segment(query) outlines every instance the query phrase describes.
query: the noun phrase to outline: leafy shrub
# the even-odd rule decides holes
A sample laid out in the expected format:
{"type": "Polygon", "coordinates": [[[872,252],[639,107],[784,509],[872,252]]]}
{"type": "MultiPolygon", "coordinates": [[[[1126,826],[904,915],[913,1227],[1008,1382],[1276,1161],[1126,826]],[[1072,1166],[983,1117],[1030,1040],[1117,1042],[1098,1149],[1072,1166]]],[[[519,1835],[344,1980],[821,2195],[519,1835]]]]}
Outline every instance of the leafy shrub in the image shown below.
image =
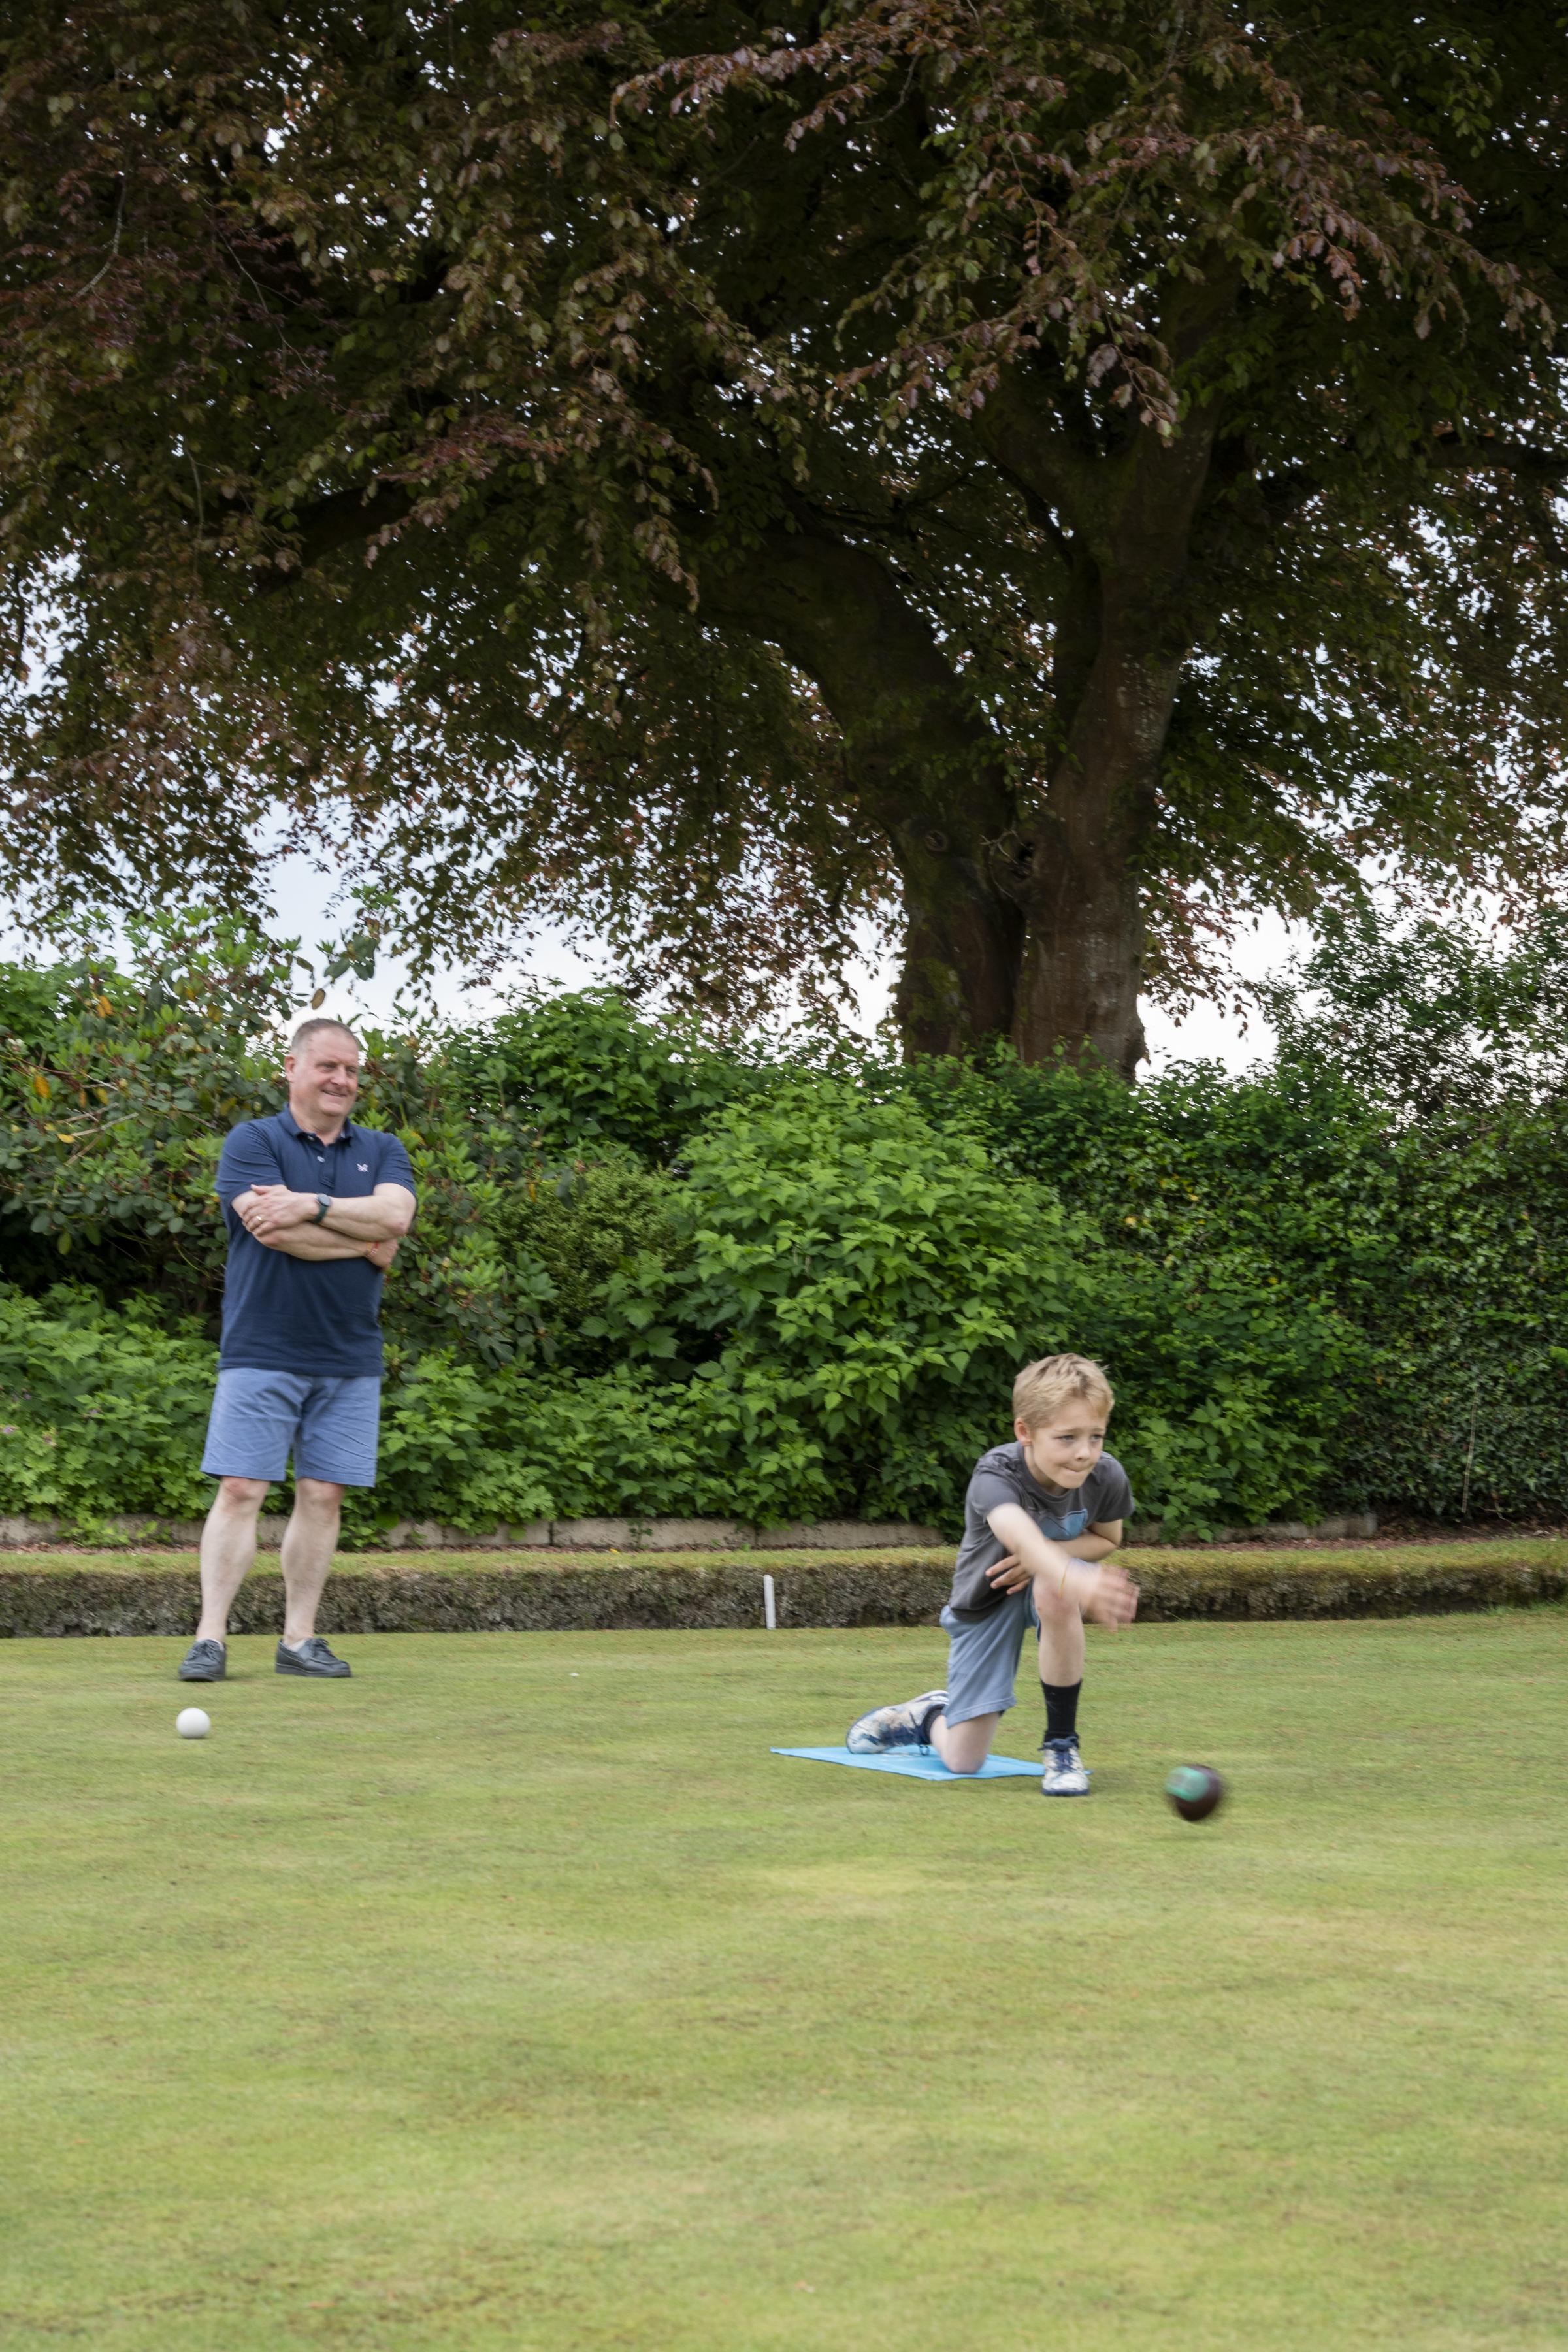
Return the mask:
{"type": "Polygon", "coordinates": [[[656,1165],[666,1165],[709,1115],[727,1104],[767,1089],[777,1075],[763,1064],[710,1044],[687,1024],[655,1025],[639,1019],[613,991],[594,991],[539,999],[510,1010],[482,1030],[458,1034],[446,1049],[464,1098],[493,1106],[533,1130],[544,1150],[557,1154],[616,1144],[656,1165]]]}
{"type": "Polygon", "coordinates": [[[600,1142],[592,1158],[574,1162],[570,1181],[515,1186],[501,1197],[493,1223],[500,1250],[537,1265],[550,1283],[549,1324],[560,1360],[589,1370],[606,1369],[613,1354],[598,1321],[613,1278],[627,1275],[637,1260],[675,1266],[688,1247],[676,1228],[682,1188],[665,1171],[647,1167],[623,1146],[600,1142]]]}
{"type": "MultiPolygon", "coordinates": [[[[839,1079],[818,1079],[721,1112],[689,1143],[676,1229],[688,1246],[679,1261],[639,1261],[610,1283],[605,1313],[593,1325],[616,1339],[628,1363],[661,1367],[689,1382],[699,1415],[718,1415],[745,1451],[748,1482],[809,1478],[813,1503],[906,1511],[952,1506],[953,1481],[995,1426],[1025,1331],[1069,1332],[1089,1229],[1074,1230],[1046,1188],[998,1179],[973,1139],[935,1128],[911,1102],[874,1102],[839,1079]]],[[[799,1502],[773,1507],[777,1516],[798,1516],[799,1502]]]]}
{"type": "Polygon", "coordinates": [[[1279,1036],[1283,1058],[1343,1073],[1400,1119],[1429,1120],[1444,1114],[1561,1103],[1568,1090],[1568,911],[1548,908],[1514,929],[1492,933],[1447,917],[1393,929],[1371,908],[1330,917],[1313,950],[1262,993],[1279,1036]]]}
{"type": "MultiPolygon", "coordinates": [[[[1198,1066],[1130,1091],[1107,1076],[1016,1066],[748,1060],[596,994],[528,1005],[481,1030],[368,1037],[363,1117],[401,1133],[416,1162],[422,1211],[388,1286],[383,1485],[350,1506],[354,1528],[432,1515],[468,1528],[546,1516],[702,1514],[772,1522],[840,1511],[954,1522],[973,1456],[1008,1433],[1008,1386],[1019,1360],[1067,1345],[1100,1357],[1119,1389],[1113,1437],[1143,1506],[1183,1530],[1363,1505],[1430,1517],[1555,1515],[1568,1509],[1568,1141],[1542,1058],[1504,1101],[1500,1054],[1484,1099],[1389,1097],[1398,1058],[1380,1045],[1379,1092],[1357,1084],[1347,1014],[1318,1058],[1301,1025],[1279,1066],[1237,1081],[1198,1066]]],[[[295,990],[286,958],[237,928],[174,920],[144,932],[128,974],[86,954],[45,972],[0,971],[0,1238],[7,1434],[0,1445],[1,1507],[74,1514],[194,1510],[225,1245],[210,1187],[223,1128],[277,1105],[276,1056],[295,990]]],[[[1428,1024],[1448,1065],[1458,1013],[1428,1024]]]]}
{"type": "Polygon", "coordinates": [[[133,1301],[116,1312],[81,1286],[57,1285],[37,1300],[0,1286],[0,1512],[59,1517],[82,1526],[119,1510],[188,1517],[206,1510],[213,1486],[197,1469],[214,1383],[212,1349],[193,1328],[166,1329],[148,1302],[133,1301]]]}

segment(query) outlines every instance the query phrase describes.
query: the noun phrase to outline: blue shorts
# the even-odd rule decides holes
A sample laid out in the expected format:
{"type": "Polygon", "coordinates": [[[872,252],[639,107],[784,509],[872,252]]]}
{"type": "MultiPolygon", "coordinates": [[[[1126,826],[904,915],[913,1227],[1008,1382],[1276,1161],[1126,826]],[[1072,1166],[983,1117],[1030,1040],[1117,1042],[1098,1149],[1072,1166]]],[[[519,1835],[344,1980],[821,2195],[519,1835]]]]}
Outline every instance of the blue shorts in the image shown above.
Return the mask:
{"type": "Polygon", "coordinates": [[[377,1376],[319,1378],[286,1371],[244,1367],[219,1371],[201,1467],[205,1475],[281,1481],[292,1452],[294,1475],[363,1488],[375,1484],[381,1379],[377,1376]]]}
{"type": "Polygon", "coordinates": [[[1014,1705],[1016,1678],[1026,1631],[1039,1624],[1031,1586],[1026,1586],[975,1622],[963,1622],[945,1607],[939,1621],[951,1638],[944,1717],[951,1726],[992,1713],[1004,1713],[1014,1705]]]}

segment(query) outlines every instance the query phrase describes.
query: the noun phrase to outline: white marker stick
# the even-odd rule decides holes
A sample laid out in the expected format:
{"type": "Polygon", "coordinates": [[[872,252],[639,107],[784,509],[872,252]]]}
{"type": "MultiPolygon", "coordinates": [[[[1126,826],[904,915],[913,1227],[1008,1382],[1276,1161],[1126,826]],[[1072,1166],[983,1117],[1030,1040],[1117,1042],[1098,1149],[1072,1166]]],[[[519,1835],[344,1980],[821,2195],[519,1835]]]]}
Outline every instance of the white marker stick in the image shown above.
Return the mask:
{"type": "Polygon", "coordinates": [[[774,1582],[771,1574],[764,1574],[763,1580],[764,1622],[766,1630],[776,1630],[776,1616],[774,1582]]]}

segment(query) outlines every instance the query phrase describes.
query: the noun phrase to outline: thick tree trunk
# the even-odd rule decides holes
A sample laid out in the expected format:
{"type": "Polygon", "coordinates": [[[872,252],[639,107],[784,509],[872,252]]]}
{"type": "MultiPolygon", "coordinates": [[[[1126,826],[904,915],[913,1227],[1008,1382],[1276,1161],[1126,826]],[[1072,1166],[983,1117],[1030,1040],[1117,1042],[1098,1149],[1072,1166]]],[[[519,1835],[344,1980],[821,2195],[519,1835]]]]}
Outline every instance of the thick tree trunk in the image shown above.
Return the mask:
{"type": "Polygon", "coordinates": [[[1108,1065],[1131,1081],[1146,1049],[1138,1001],[1143,973],[1143,866],[1157,817],[1157,782],[1186,646],[1170,643],[1176,599],[1158,597],[1152,549],[1123,554],[1092,586],[1098,640],[1075,695],[1063,710],[1068,737],[1034,831],[1025,901],[1026,916],[1012,1035],[1020,1058],[1031,1064],[1055,1055],[1108,1065]]]}
{"type": "Polygon", "coordinates": [[[850,773],[863,803],[885,834],[903,885],[908,933],[896,1009],[907,1053],[954,1055],[1012,1033],[1025,928],[1023,909],[999,873],[996,846],[1013,828],[1014,799],[994,738],[963,690],[931,628],[877,555],[806,524],[798,530],[770,532],[740,570],[703,577],[703,608],[766,638],[816,683],[844,736],[850,773]]]}
{"type": "Polygon", "coordinates": [[[1095,796],[1084,792],[1076,798],[1071,825],[1048,817],[1036,837],[1026,936],[1020,961],[1011,1040],[1021,1060],[1029,1065],[1062,1056],[1076,1064],[1106,1064],[1131,1082],[1147,1048],[1139,1007],[1143,956],[1143,915],[1138,861],[1111,837],[1120,829],[1112,814],[1102,830],[1094,826],[1095,796]]]}
{"type": "MultiPolygon", "coordinates": [[[[952,1055],[1005,1037],[1028,1064],[1056,1057],[1107,1065],[1131,1080],[1145,1050],[1138,1003],[1142,965],[1142,869],[1156,818],[1159,770],[1191,633],[1187,583],[1189,537],[1212,451],[1212,427],[1199,416],[1171,444],[1141,431],[1120,457],[1081,462],[1082,524],[1068,539],[1071,578],[1058,616],[1054,678],[1064,750],[1034,811],[1022,811],[995,740],[928,624],[878,553],[847,543],[807,516],[798,530],[769,531],[741,569],[703,578],[704,608],[772,641],[818,686],[845,738],[851,775],[866,808],[884,831],[904,885],[908,936],[896,1006],[907,1052],[952,1055]]],[[[1042,451],[1027,400],[1002,397],[984,434],[994,457],[1038,497],[1063,461],[1060,446],[1042,451]]]]}
{"type": "Polygon", "coordinates": [[[1131,1081],[1146,1048],[1138,1003],[1143,961],[1143,870],[1157,821],[1159,772],[1194,624],[1188,572],[1192,534],[1214,452],[1214,416],[1198,411],[1172,441],[1141,429],[1116,457],[1068,447],[1057,428],[1042,431],[1024,371],[1005,374],[980,430],[994,459],[1037,499],[1048,502],[1070,520],[1063,540],[1069,577],[1056,616],[1053,688],[1065,740],[1034,830],[1025,897],[1026,926],[1016,990],[1013,1041],[1021,1059],[1034,1063],[1057,1055],[1109,1065],[1131,1081]]]}

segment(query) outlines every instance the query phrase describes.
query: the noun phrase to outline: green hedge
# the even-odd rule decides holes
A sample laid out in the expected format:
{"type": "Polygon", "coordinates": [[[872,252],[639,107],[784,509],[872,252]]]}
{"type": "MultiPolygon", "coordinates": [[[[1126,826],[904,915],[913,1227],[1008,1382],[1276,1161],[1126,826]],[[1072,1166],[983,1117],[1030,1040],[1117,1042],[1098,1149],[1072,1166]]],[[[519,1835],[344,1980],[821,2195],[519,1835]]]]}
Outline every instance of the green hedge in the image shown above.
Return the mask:
{"type": "MultiPolygon", "coordinates": [[[[1334,1055],[1293,1057],[1242,1081],[1199,1066],[1130,1091],[1108,1076],[991,1064],[898,1066],[838,1048],[763,1055],[641,1020],[612,995],[528,1003],[482,1029],[368,1037],[364,1117],[402,1132],[419,1176],[421,1217],[388,1285],[384,1481],[350,1509],[353,1534],[415,1516],[474,1529],[549,1517],[719,1515],[766,1525],[837,1516],[954,1525],[969,1465],[1007,1430],[1011,1373],[1026,1357],[1069,1346],[1100,1357],[1119,1389],[1112,1438],[1145,1508],[1178,1532],[1365,1508],[1438,1518],[1568,1517],[1568,1162],[1557,1098],[1534,1093],[1460,1107],[1372,1097],[1334,1055]]],[[[86,953],[43,971],[0,969],[0,1510],[58,1516],[84,1528],[112,1512],[199,1513],[208,1490],[194,1468],[210,1384],[224,1245],[210,1184],[223,1130],[277,1104],[275,1037],[299,983],[271,947],[231,926],[151,929],[124,972],[86,953]]]]}

